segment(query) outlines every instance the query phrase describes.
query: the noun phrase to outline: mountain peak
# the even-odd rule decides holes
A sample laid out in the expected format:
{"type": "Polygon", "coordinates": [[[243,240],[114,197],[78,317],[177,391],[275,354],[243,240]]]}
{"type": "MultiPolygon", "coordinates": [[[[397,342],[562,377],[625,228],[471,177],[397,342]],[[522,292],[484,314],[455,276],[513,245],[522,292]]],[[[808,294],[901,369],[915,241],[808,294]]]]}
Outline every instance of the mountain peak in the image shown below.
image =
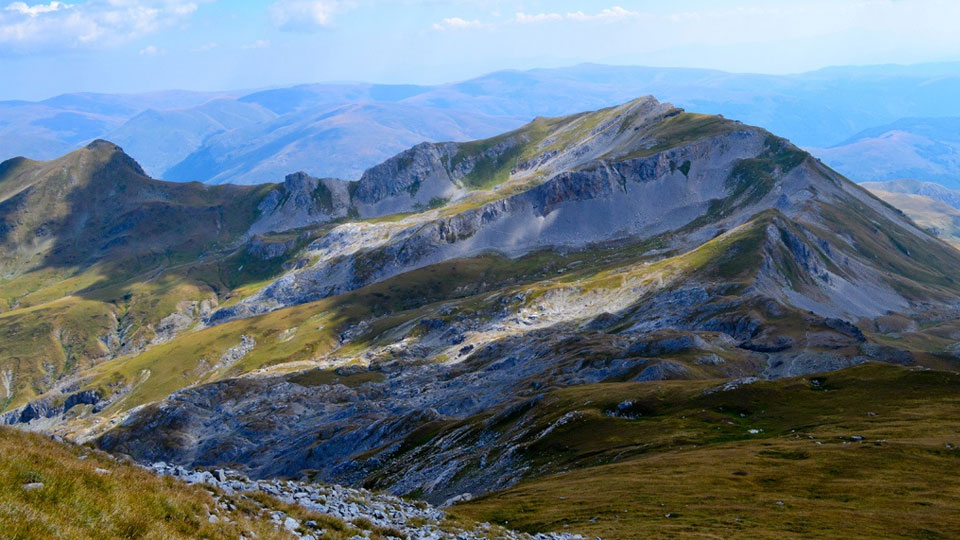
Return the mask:
{"type": "Polygon", "coordinates": [[[124,151],[121,147],[109,141],[101,139],[96,139],[78,152],[86,152],[95,154],[100,159],[104,160],[104,163],[112,163],[120,167],[128,169],[134,174],[146,178],[147,174],[138,162],[124,151]]]}
{"type": "Polygon", "coordinates": [[[85,148],[89,150],[104,150],[102,149],[117,151],[123,151],[121,147],[109,141],[102,139],[96,139],[88,144],[85,148]]]}

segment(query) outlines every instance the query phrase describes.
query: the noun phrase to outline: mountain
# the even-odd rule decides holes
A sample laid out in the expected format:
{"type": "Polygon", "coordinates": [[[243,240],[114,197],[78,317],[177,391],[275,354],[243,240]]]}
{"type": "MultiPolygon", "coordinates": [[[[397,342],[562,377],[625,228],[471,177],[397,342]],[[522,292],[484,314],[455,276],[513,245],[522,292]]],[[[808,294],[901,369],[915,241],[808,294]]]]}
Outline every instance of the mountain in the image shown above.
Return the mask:
{"type": "Polygon", "coordinates": [[[349,83],[347,84],[313,84],[299,85],[288,88],[280,88],[261,91],[241,97],[238,101],[257,104],[280,115],[317,108],[323,106],[327,107],[349,103],[367,103],[371,102],[394,103],[419,94],[430,91],[433,87],[413,85],[387,85],[377,84],[349,83]]]}
{"type": "Polygon", "coordinates": [[[426,140],[463,140],[496,134],[520,124],[515,118],[491,117],[477,113],[426,108],[388,103],[369,103],[341,105],[301,110],[281,116],[269,122],[254,124],[210,136],[190,154],[164,172],[163,177],[176,181],[202,180],[214,184],[229,182],[243,184],[263,183],[281,178],[290,171],[303,170],[328,176],[355,179],[371,164],[379,162],[403,149],[426,140]]]}
{"type": "Polygon", "coordinates": [[[923,181],[934,182],[954,189],[960,187],[960,117],[943,118],[910,118],[866,130],[833,147],[810,150],[841,172],[860,182],[873,181],[886,181],[901,178],[913,178],[923,181]]]}
{"type": "Polygon", "coordinates": [[[177,91],[136,95],[70,94],[39,102],[0,102],[0,160],[22,155],[37,159],[51,159],[103,137],[123,145],[153,175],[170,180],[246,183],[281,181],[285,174],[301,169],[314,176],[353,178],[397,152],[418,142],[467,141],[518,128],[538,116],[560,116],[619,104],[638,95],[654,94],[693,111],[723,115],[763,127],[813,149],[817,155],[857,180],[868,180],[857,174],[880,167],[876,162],[856,162],[863,150],[899,155],[905,170],[935,181],[953,182],[950,145],[933,136],[917,135],[886,142],[883,150],[869,150],[880,143],[865,142],[849,151],[831,148],[866,130],[912,118],[960,117],[960,108],[952,98],[960,89],[960,65],[946,63],[910,66],[841,67],[793,75],[735,74],[712,70],[584,64],[565,68],[497,72],[465,81],[432,86],[349,83],[311,84],[246,92],[193,93],[177,91]]]}
{"type": "Polygon", "coordinates": [[[0,212],[4,218],[0,230],[0,247],[5,253],[2,269],[4,276],[17,275],[24,269],[91,265],[96,263],[121,264],[126,259],[174,252],[181,256],[226,243],[245,231],[255,210],[256,198],[251,196],[264,188],[211,188],[202,184],[158,182],[147,177],[141,167],[118,147],[105,141],[95,141],[83,149],[51,162],[37,162],[21,159],[5,162],[2,167],[3,177],[0,181],[0,212]]]}
{"type": "Polygon", "coordinates": [[[237,469],[255,478],[299,478],[367,487],[438,503],[459,501],[465,516],[534,531],[569,530],[612,538],[700,533],[704,515],[690,494],[755,493],[708,529],[728,537],[742,514],[770,537],[823,532],[796,525],[819,513],[823,523],[866,538],[893,520],[911,537],[921,529],[950,537],[956,529],[946,496],[922,496],[923,511],[907,521],[899,513],[918,493],[897,489],[909,469],[926,479],[945,476],[947,489],[955,491],[953,446],[941,437],[956,429],[956,382],[960,252],[782,137],[728,118],[691,113],[648,96],[601,110],[535,120],[515,130],[474,142],[421,143],[369,169],[355,182],[291,173],[283,183],[251,187],[174,184],[151,180],[115,146],[102,142],[50,164],[16,160],[0,166],[0,193],[33,192],[64,177],[111,183],[109,215],[89,214],[89,205],[73,207],[50,228],[61,243],[82,246],[61,256],[36,239],[37,226],[15,229],[42,195],[0,209],[11,231],[3,252],[26,253],[1,283],[0,360],[6,402],[0,422],[92,443],[143,462],[237,469]],[[146,193],[163,193],[161,209],[117,247],[87,242],[122,223],[125,208],[141,205],[146,193]],[[850,505],[850,483],[835,481],[838,462],[878,489],[876,519],[860,517],[850,505]],[[784,477],[777,460],[806,463],[809,473],[784,477]],[[656,492],[672,478],[689,489],[656,492]],[[759,504],[774,510],[743,514],[759,504]],[[129,259],[129,272],[113,266],[129,259]]]}
{"type": "Polygon", "coordinates": [[[564,68],[498,72],[467,81],[445,85],[410,98],[410,102],[427,105],[478,110],[489,114],[538,115],[558,115],[616,104],[637,95],[652,94],[694,111],[723,115],[763,127],[805,146],[832,146],[863,130],[907,117],[939,117],[960,115],[960,108],[950,98],[960,84],[960,63],[908,66],[839,67],[792,75],[770,75],[729,73],[715,70],[586,64],[564,68]]]}
{"type": "MultiPolygon", "coordinates": [[[[127,148],[130,153],[135,156],[149,174],[159,176],[185,159],[213,135],[252,127],[275,119],[276,115],[269,110],[257,105],[229,99],[217,99],[192,108],[165,110],[150,109],[138,114],[107,135],[109,139],[127,148]]],[[[283,178],[281,174],[271,179],[283,178]]]]}
{"type": "Polygon", "coordinates": [[[0,161],[21,155],[37,159],[52,159],[107,135],[134,116],[149,109],[160,110],[180,109],[194,107],[215,99],[232,99],[239,97],[236,93],[224,92],[210,92],[167,91],[138,94],[102,94],[88,93],[66,94],[38,102],[16,101],[0,101],[0,161]]]}

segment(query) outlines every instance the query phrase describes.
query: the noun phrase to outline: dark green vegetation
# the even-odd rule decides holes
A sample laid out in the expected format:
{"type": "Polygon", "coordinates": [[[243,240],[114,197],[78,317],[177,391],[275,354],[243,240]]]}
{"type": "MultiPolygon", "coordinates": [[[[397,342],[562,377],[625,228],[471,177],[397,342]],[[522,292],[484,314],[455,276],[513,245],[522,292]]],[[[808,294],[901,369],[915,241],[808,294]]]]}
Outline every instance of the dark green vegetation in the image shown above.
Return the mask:
{"type": "Polygon", "coordinates": [[[515,165],[523,150],[523,143],[511,137],[498,137],[493,139],[463,144],[451,161],[451,166],[455,167],[461,163],[467,155],[474,155],[476,160],[472,170],[462,180],[463,184],[470,189],[488,189],[507,181],[511,170],[515,165]],[[496,144],[502,144],[508,148],[499,152],[490,152],[496,144]]]}
{"type": "Polygon", "coordinates": [[[774,175],[778,173],[787,173],[801,164],[809,155],[794,146],[784,139],[770,135],[765,140],[765,151],[757,157],[741,160],[734,168],[729,179],[732,197],[744,197],[740,204],[755,202],[768,193],[775,184],[776,180],[774,175]]]}
{"type": "Polygon", "coordinates": [[[529,435],[518,443],[544,476],[526,481],[515,487],[456,507],[457,514],[532,531],[569,530],[611,539],[692,537],[696,538],[953,538],[960,534],[960,438],[960,378],[957,374],[869,364],[827,374],[751,384],[730,391],[715,391],[722,381],[600,384],[559,390],[548,394],[526,414],[524,427],[510,421],[495,428],[504,433],[538,434],[571,412],[576,416],[538,440],[529,435]]]}

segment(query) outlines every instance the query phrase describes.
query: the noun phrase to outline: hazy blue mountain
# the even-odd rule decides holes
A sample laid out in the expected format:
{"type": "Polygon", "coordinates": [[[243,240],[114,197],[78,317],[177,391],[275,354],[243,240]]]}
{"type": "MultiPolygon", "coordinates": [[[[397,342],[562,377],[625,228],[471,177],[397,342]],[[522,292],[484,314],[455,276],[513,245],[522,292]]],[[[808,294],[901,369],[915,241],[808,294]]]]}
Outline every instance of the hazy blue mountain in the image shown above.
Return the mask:
{"type": "Polygon", "coordinates": [[[789,137],[857,180],[884,180],[906,176],[956,185],[957,154],[949,139],[930,131],[914,131],[905,118],[960,117],[960,63],[908,66],[837,67],[795,75],[734,74],[714,70],[617,66],[586,64],[566,68],[495,72],[470,80],[435,86],[383,85],[360,83],[310,84],[248,92],[205,93],[176,91],[134,95],[68,94],[40,102],[0,102],[0,160],[20,155],[40,159],[52,158],[102,136],[119,142],[152,173],[168,179],[225,182],[277,181],[300,167],[312,175],[353,177],[398,150],[420,141],[465,140],[515,128],[537,116],[560,116],[613,105],[648,93],[691,111],[726,115],[789,137]],[[865,168],[857,156],[870,156],[871,166],[865,168]]]}
{"type": "Polygon", "coordinates": [[[228,131],[266,123],[277,117],[275,113],[255,103],[247,103],[231,99],[217,99],[192,108],[165,110],[149,109],[135,116],[108,135],[109,139],[124,147],[132,155],[136,155],[139,162],[150,175],[160,176],[171,167],[183,160],[198,148],[211,136],[228,131]]]}
{"type": "Polygon", "coordinates": [[[953,98],[960,89],[960,64],[937,64],[926,66],[843,67],[785,76],[728,73],[712,70],[615,66],[585,64],[568,68],[497,72],[468,81],[444,86],[412,98],[407,101],[431,106],[477,110],[492,114],[508,114],[526,116],[570,114],[583,108],[608,106],[637,95],[648,94],[698,112],[721,114],[780,133],[803,145],[828,146],[838,143],[864,129],[911,116],[937,116],[960,115],[960,101],[953,98]]]}
{"type": "Polygon", "coordinates": [[[451,140],[461,141],[490,136],[513,128],[522,123],[521,119],[393,103],[367,103],[323,107],[287,114],[267,123],[234,130],[210,137],[205,144],[163,175],[165,179],[177,181],[199,180],[213,184],[227,183],[250,184],[274,181],[293,171],[306,171],[315,176],[357,179],[371,163],[378,163],[408,147],[424,141],[451,140]]]}
{"type": "Polygon", "coordinates": [[[960,188],[960,117],[940,118],[909,118],[865,130],[838,145],[828,148],[811,148],[812,152],[833,167],[856,181],[883,181],[902,178],[910,178],[937,183],[954,188],[960,188]]]}
{"type": "MultiPolygon", "coordinates": [[[[215,99],[235,99],[245,92],[195,92],[174,90],[139,94],[105,94],[87,93],[65,94],[38,102],[16,101],[0,101],[0,160],[22,155],[33,159],[51,159],[78,148],[95,139],[106,137],[123,126],[128,120],[149,109],[158,110],[180,109],[198,106],[215,99]]],[[[156,133],[145,133],[138,138],[137,144],[147,148],[157,143],[156,133]]],[[[169,128],[165,125],[156,127],[169,128]]]]}
{"type": "Polygon", "coordinates": [[[241,97],[239,101],[247,103],[256,103],[278,114],[284,114],[300,110],[326,105],[356,102],[394,102],[429,91],[433,87],[412,85],[341,84],[310,84],[291,87],[265,90],[241,97]]]}

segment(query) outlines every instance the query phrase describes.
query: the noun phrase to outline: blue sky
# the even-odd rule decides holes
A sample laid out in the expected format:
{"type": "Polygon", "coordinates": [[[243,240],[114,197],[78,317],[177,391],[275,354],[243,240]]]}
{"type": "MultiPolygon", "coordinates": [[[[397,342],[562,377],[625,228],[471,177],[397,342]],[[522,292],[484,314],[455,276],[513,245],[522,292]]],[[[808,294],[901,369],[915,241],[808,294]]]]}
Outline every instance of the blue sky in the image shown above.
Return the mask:
{"type": "Polygon", "coordinates": [[[700,67],[766,73],[792,73],[834,65],[960,61],[960,0],[616,0],[604,1],[396,0],[121,0],[0,1],[0,99],[37,99],[72,91],[128,92],[176,88],[203,90],[265,87],[305,82],[346,81],[437,83],[463,79],[500,69],[562,66],[583,62],[641,65],[700,67]]]}

